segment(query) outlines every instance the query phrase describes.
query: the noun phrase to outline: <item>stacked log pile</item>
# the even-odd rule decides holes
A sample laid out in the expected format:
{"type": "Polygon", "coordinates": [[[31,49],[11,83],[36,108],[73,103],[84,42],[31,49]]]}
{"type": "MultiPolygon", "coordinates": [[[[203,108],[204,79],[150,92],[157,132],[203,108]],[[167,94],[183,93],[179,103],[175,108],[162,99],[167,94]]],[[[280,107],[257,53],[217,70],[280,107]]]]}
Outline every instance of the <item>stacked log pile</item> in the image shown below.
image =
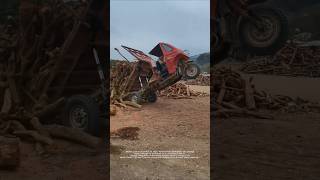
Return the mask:
{"type": "Polygon", "coordinates": [[[212,70],[212,85],[213,91],[212,98],[212,107],[214,110],[214,116],[217,117],[244,116],[252,116],[252,117],[269,119],[274,117],[267,114],[261,113],[264,110],[274,110],[290,112],[296,112],[301,111],[305,112],[314,111],[319,111],[320,106],[316,103],[312,103],[298,98],[294,99],[290,97],[282,95],[272,95],[264,91],[260,91],[255,88],[252,78],[245,78],[237,72],[231,70],[227,68],[220,68],[212,70]]]}
{"type": "Polygon", "coordinates": [[[136,68],[137,62],[118,61],[111,69],[110,82],[110,93],[111,91],[110,99],[110,103],[111,115],[115,115],[116,113],[116,106],[123,108],[127,108],[125,107],[130,106],[137,108],[141,108],[141,105],[135,103],[130,101],[124,100],[124,99],[128,94],[130,90],[131,85],[134,85],[136,78],[138,74],[137,69],[139,68],[136,68]]]}
{"type": "Polygon", "coordinates": [[[21,5],[19,19],[13,24],[7,24],[1,25],[0,48],[0,136],[13,136],[22,139],[34,142],[39,146],[47,146],[53,144],[53,137],[69,139],[92,147],[98,140],[80,131],[56,125],[46,125],[51,116],[55,114],[64,105],[65,99],[63,98],[52,100],[48,97],[47,92],[48,87],[47,82],[49,75],[55,70],[55,66],[59,61],[59,55],[63,44],[72,30],[75,23],[80,17],[87,4],[84,3],[76,7],[71,7],[67,5],[61,0],[51,0],[43,2],[41,5],[25,6],[21,5]]]}
{"type": "Polygon", "coordinates": [[[134,67],[135,63],[131,63],[124,61],[119,61],[111,68],[110,75],[110,90],[111,94],[110,96],[111,104],[115,104],[123,102],[123,99],[127,91],[126,87],[128,83],[130,75],[134,67]]]}
{"type": "Polygon", "coordinates": [[[207,94],[202,92],[196,92],[192,90],[191,90],[189,86],[183,83],[179,83],[179,82],[175,84],[164,89],[165,90],[160,91],[159,96],[166,97],[174,99],[190,99],[193,97],[198,97],[207,96],[207,94]]]}
{"type": "Polygon", "coordinates": [[[196,79],[192,80],[189,80],[185,83],[188,85],[195,85],[206,86],[210,86],[210,76],[205,76],[207,75],[200,74],[196,79]]]}
{"type": "Polygon", "coordinates": [[[320,77],[320,47],[307,47],[299,46],[292,44],[288,44],[279,51],[274,56],[262,57],[253,58],[247,63],[241,67],[241,71],[248,73],[261,74],[267,74],[287,76],[292,76],[294,77],[299,76],[316,77],[320,77]]]}

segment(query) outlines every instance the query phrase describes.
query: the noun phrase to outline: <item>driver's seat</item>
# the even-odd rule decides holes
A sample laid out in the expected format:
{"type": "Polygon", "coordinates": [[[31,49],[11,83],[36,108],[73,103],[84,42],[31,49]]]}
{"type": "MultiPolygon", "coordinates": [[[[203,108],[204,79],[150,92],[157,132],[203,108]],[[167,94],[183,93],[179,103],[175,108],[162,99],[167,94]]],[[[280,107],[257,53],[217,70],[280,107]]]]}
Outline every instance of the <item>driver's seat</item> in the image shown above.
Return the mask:
{"type": "Polygon", "coordinates": [[[161,78],[166,79],[169,75],[166,65],[161,63],[158,61],[156,61],[156,67],[157,69],[160,73],[161,78]]]}

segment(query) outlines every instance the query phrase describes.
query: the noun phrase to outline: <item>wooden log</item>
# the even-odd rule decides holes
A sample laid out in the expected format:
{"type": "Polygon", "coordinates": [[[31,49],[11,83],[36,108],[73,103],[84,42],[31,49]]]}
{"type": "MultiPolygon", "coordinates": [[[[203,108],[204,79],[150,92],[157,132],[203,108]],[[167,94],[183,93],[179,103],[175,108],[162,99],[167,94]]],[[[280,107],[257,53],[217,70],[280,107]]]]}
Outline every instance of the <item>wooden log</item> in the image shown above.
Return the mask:
{"type": "Polygon", "coordinates": [[[50,133],[50,135],[53,137],[64,139],[75,142],[76,143],[84,145],[91,148],[96,148],[103,143],[101,139],[90,135],[78,129],[70,128],[64,126],[56,125],[47,125],[43,127],[50,133]]]}
{"type": "Polygon", "coordinates": [[[39,142],[46,145],[51,145],[53,144],[53,140],[50,138],[46,136],[42,135],[35,131],[29,130],[25,130],[23,131],[14,131],[13,134],[19,137],[24,138],[31,138],[37,142],[39,142]]]}
{"type": "Polygon", "coordinates": [[[128,107],[124,104],[119,102],[115,102],[114,105],[116,105],[122,108],[126,108],[128,107]]]}
{"type": "Polygon", "coordinates": [[[186,88],[187,92],[187,96],[191,96],[189,86],[187,84],[186,88]]]}
{"type": "Polygon", "coordinates": [[[256,109],[256,105],[254,97],[254,91],[251,85],[250,80],[245,80],[245,99],[247,108],[250,110],[256,109]]]}
{"type": "Polygon", "coordinates": [[[63,106],[65,102],[65,98],[61,98],[59,99],[53,103],[49,105],[48,105],[44,108],[43,109],[36,112],[35,115],[36,116],[40,118],[40,119],[51,114],[56,112],[56,110],[62,107],[63,107],[63,106]]]}
{"type": "Polygon", "coordinates": [[[0,135],[0,169],[13,169],[17,168],[20,164],[20,143],[18,138],[11,138],[1,137],[0,135]]]}
{"type": "Polygon", "coordinates": [[[35,117],[33,117],[30,121],[31,126],[32,124],[33,129],[40,133],[40,134],[45,136],[50,137],[50,134],[46,131],[41,123],[40,124],[39,118],[35,117]]]}
{"type": "Polygon", "coordinates": [[[122,103],[126,105],[131,106],[137,108],[142,108],[142,106],[136,103],[129,101],[123,101],[122,103]]]}
{"type": "Polygon", "coordinates": [[[26,129],[20,122],[15,120],[11,120],[10,123],[10,127],[15,131],[25,131],[26,129]]]}

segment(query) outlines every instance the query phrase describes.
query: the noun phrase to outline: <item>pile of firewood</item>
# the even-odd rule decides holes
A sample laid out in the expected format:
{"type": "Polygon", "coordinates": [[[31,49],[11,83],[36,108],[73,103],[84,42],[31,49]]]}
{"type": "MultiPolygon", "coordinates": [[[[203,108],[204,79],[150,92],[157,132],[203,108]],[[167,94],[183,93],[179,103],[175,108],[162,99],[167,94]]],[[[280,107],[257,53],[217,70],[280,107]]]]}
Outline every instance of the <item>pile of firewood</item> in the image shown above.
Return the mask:
{"type": "MultiPolygon", "coordinates": [[[[135,103],[124,99],[128,94],[133,85],[135,85],[135,81],[138,74],[136,66],[137,62],[118,61],[112,68],[111,66],[110,83],[110,93],[111,91],[110,99],[110,103],[111,105],[115,105],[122,108],[126,108],[127,106],[131,106],[137,108],[141,108],[141,105],[135,103]]],[[[113,110],[114,108],[115,110],[115,106],[111,106],[113,110]]],[[[112,114],[115,115],[115,113],[112,114]]]]}
{"type": "Polygon", "coordinates": [[[290,97],[282,95],[273,95],[268,93],[264,91],[260,91],[255,88],[252,78],[245,78],[238,73],[230,69],[226,68],[221,68],[217,69],[212,69],[212,83],[213,93],[211,98],[213,98],[212,105],[214,109],[214,116],[217,117],[244,116],[250,116],[258,118],[264,118],[268,119],[273,117],[268,114],[260,113],[264,110],[274,110],[290,112],[300,112],[319,111],[320,106],[316,103],[312,103],[298,98],[294,99],[290,97]]]}
{"type": "Polygon", "coordinates": [[[111,103],[109,104],[114,104],[118,102],[122,102],[125,94],[127,92],[126,85],[130,79],[129,78],[134,66],[134,63],[130,63],[126,61],[119,61],[111,68],[110,75],[110,90],[111,94],[110,97],[111,103]]]}
{"type": "Polygon", "coordinates": [[[159,92],[159,96],[172,98],[173,99],[191,99],[193,95],[194,96],[199,97],[203,96],[207,96],[207,94],[202,92],[196,92],[192,90],[191,90],[189,86],[183,83],[179,83],[179,82],[175,84],[171,86],[170,86],[159,92]]]}
{"type": "Polygon", "coordinates": [[[188,85],[195,85],[206,86],[210,86],[210,76],[205,76],[207,75],[200,74],[197,78],[192,80],[189,80],[185,83],[188,85]]]}
{"type": "MultiPolygon", "coordinates": [[[[75,23],[80,17],[87,4],[80,5],[76,8],[68,6],[61,0],[49,0],[41,4],[41,6],[20,6],[19,20],[16,20],[15,24],[4,24],[0,26],[1,31],[0,40],[0,137],[13,137],[34,142],[39,147],[46,147],[53,144],[53,137],[66,139],[80,143],[94,148],[100,140],[78,130],[73,129],[57,125],[46,125],[52,116],[56,115],[59,108],[63,107],[65,101],[64,97],[53,101],[47,95],[48,84],[46,83],[56,64],[61,63],[58,57],[60,53],[64,41],[71,31],[75,23]]],[[[0,146],[0,162],[3,162],[1,158],[2,146],[0,146]]]]}
{"type": "Polygon", "coordinates": [[[295,77],[297,76],[316,77],[320,77],[320,47],[307,47],[299,46],[292,44],[288,44],[284,47],[277,53],[273,56],[253,58],[241,67],[241,71],[246,73],[263,74],[267,74],[287,76],[291,76],[295,77]]]}

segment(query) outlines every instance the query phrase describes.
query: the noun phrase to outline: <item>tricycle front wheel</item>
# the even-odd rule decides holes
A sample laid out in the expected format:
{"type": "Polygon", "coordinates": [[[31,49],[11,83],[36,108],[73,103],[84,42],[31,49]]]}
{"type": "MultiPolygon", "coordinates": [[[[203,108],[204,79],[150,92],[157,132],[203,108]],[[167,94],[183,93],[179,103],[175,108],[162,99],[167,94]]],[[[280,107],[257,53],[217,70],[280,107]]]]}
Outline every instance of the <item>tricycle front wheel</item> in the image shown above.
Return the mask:
{"type": "Polygon", "coordinates": [[[200,72],[200,69],[198,65],[194,63],[188,63],[186,67],[185,73],[185,77],[188,79],[195,79],[199,76],[200,72]]]}

